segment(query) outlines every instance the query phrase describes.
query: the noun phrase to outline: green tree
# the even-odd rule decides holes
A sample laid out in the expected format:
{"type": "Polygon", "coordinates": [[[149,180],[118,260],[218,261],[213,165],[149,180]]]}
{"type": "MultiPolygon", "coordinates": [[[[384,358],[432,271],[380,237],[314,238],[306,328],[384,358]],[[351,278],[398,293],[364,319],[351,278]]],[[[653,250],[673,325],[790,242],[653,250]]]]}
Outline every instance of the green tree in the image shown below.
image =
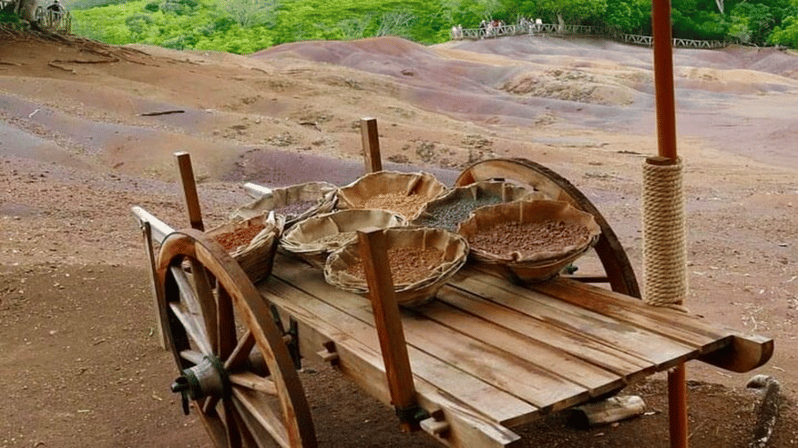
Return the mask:
{"type": "Polygon", "coordinates": [[[280,5],[278,0],[228,0],[224,2],[224,10],[236,21],[243,27],[266,25],[273,25],[280,5]]]}
{"type": "Polygon", "coordinates": [[[602,16],[605,12],[607,8],[607,0],[539,0],[539,7],[545,12],[547,17],[551,19],[556,19],[557,23],[562,24],[581,24],[583,21],[602,16]]]}

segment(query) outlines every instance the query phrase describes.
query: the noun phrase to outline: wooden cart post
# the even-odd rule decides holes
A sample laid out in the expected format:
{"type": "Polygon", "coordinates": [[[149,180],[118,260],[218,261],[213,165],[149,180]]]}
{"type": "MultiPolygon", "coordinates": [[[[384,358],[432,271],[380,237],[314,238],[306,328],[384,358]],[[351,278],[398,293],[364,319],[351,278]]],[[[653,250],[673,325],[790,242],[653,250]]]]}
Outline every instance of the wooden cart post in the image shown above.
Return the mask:
{"type": "Polygon", "coordinates": [[[375,118],[361,118],[361,133],[364,151],[365,165],[365,171],[368,173],[382,171],[382,164],[381,160],[377,122],[375,118]]]}
{"type": "Polygon", "coordinates": [[[191,228],[204,231],[204,226],[202,220],[201,213],[192,166],[189,153],[185,152],[178,152],[174,154],[179,171],[181,183],[183,190],[191,228]]]}
{"type": "Polygon", "coordinates": [[[385,248],[383,230],[371,227],[358,231],[359,244],[369,290],[369,297],[372,304],[376,328],[378,335],[392,402],[400,419],[401,428],[405,432],[418,430],[417,420],[412,417],[418,410],[416,394],[404,333],[394,290],[387,253],[385,248]]]}

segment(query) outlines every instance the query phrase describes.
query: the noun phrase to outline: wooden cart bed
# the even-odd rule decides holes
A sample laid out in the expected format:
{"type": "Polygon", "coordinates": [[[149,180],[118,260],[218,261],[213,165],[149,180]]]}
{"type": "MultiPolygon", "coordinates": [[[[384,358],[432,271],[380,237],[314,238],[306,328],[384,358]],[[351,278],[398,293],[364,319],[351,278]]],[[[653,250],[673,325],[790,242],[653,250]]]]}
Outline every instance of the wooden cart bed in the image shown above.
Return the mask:
{"type": "MultiPolygon", "coordinates": [[[[536,285],[520,286],[498,277],[469,267],[458,273],[438,294],[436,301],[414,310],[402,310],[402,322],[419,403],[427,411],[441,410],[450,429],[442,441],[459,446],[511,446],[519,437],[506,428],[526,423],[546,413],[564,409],[615,391],[632,382],[698,357],[711,361],[712,354],[723,353],[727,369],[746,370],[768,359],[773,342],[763,338],[746,338],[679,311],[650,307],[638,300],[608,290],[562,278],[536,285]]],[[[298,322],[302,356],[307,356],[329,347],[336,353],[339,368],[359,385],[386,404],[391,402],[371,303],[365,298],[334,288],[325,282],[322,272],[288,256],[278,255],[270,278],[256,286],[266,299],[298,322]]]]}
{"type": "MultiPolygon", "coordinates": [[[[615,234],[595,207],[568,181],[532,161],[511,159],[480,162],[463,172],[456,184],[510,176],[594,215],[603,232],[595,248],[607,276],[581,280],[607,283],[610,290],[565,277],[557,277],[544,283],[521,285],[467,264],[438,291],[433,302],[409,310],[396,307],[379,230],[373,229],[358,235],[367,250],[366,274],[372,293],[370,299],[341,290],[325,282],[322,271],[288,255],[277,253],[270,276],[255,285],[227,252],[199,230],[176,231],[137,206],[132,210],[140,222],[151,267],[153,291],[159,311],[158,326],[162,342],[170,345],[181,375],[171,388],[182,395],[186,413],[189,399],[217,447],[262,446],[271,438],[284,447],[316,447],[312,418],[289,349],[298,344],[300,357],[316,357],[334,364],[366,392],[396,409],[404,429],[414,428],[416,424],[449,447],[502,447],[518,445],[520,438],[509,429],[550,413],[614,394],[627,385],[661,371],[669,370],[669,396],[672,440],[680,447],[686,438],[686,404],[677,384],[684,382],[684,362],[697,359],[734,372],[746,372],[765,364],[773,353],[773,341],[762,336],[744,335],[675,309],[648,306],[641,299],[632,268],[615,234]],[[153,242],[161,246],[156,263],[153,242]],[[289,321],[291,329],[279,328],[289,321]]],[[[182,152],[178,157],[192,227],[203,229],[191,171],[184,168],[182,152]]]]}

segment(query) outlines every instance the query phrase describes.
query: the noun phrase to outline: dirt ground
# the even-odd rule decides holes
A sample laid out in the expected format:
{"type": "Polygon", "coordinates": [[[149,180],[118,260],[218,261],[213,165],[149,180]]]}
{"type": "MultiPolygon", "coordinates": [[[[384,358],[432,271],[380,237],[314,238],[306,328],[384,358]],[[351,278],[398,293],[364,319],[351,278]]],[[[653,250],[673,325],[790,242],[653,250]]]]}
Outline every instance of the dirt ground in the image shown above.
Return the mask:
{"type": "MultiPolygon", "coordinates": [[[[240,186],[248,180],[278,187],[314,179],[343,185],[363,173],[359,119],[377,117],[383,155],[391,169],[431,171],[449,184],[467,164],[490,157],[526,157],[550,167],[574,183],[597,205],[619,236],[642,283],[640,196],[643,158],[657,153],[650,49],[591,39],[519,37],[425,47],[392,37],[348,42],[310,42],[279,46],[250,56],[200,52],[179,52],[149,47],[108,47],[87,41],[0,32],[0,393],[6,404],[0,423],[0,447],[209,447],[210,441],[194,415],[185,417],[169,387],[178,372],[170,354],[160,349],[154,337],[152,303],[140,233],[129,207],[140,205],[174,227],[187,227],[172,153],[190,151],[207,227],[222,223],[229,212],[249,200],[240,186]]],[[[798,311],[798,158],[793,137],[798,115],[798,57],[785,51],[732,47],[724,50],[675,50],[679,152],[685,162],[690,290],[687,305],[691,311],[733,328],[774,338],[776,351],[769,363],[753,372],[735,375],[698,362],[688,364],[691,445],[700,448],[750,446],[761,395],[744,386],[755,373],[771,376],[781,384],[784,398],[770,447],[798,446],[796,330],[798,311]]],[[[302,374],[322,447],[438,447],[423,434],[401,434],[392,412],[351,385],[329,366],[307,365],[302,374]]],[[[564,413],[518,429],[526,446],[577,447],[668,446],[664,376],[657,375],[629,390],[644,397],[649,412],[639,418],[587,431],[570,426],[564,413]]]]}

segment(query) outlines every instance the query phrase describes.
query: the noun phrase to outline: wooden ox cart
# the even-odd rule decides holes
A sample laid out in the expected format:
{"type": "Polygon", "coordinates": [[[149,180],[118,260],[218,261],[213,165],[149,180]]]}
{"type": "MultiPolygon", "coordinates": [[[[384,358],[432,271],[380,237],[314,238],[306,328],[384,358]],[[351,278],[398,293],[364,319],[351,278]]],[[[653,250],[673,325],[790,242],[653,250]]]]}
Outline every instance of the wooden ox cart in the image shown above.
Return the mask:
{"type": "MultiPolygon", "coordinates": [[[[154,284],[163,328],[181,375],[173,386],[199,416],[217,447],[260,446],[316,447],[314,424],[297,372],[303,358],[315,358],[330,363],[372,396],[395,408],[403,430],[421,429],[445,445],[468,447],[509,447],[521,442],[512,428],[547,414],[615,394],[627,385],[695,359],[735,372],[746,372],[765,364],[772,354],[773,341],[764,337],[746,336],[685,312],[643,304],[632,267],[614,232],[591,202],[566,179],[529,160],[501,159],[477,163],[461,173],[456,185],[497,178],[516,180],[594,215],[603,232],[594,248],[605,273],[583,278],[563,275],[541,284],[519,285],[467,264],[441,289],[432,303],[410,310],[397,307],[384,259],[379,230],[358,235],[367,255],[366,269],[371,293],[369,299],[327,285],[320,269],[278,252],[269,278],[254,284],[224,249],[198,229],[174,230],[139,207],[133,208],[142,225],[153,264],[154,284]],[[153,239],[161,248],[153,254],[153,239]]],[[[191,176],[183,176],[193,226],[202,227],[191,176]]],[[[685,413],[684,399],[673,393],[669,400],[672,412],[685,413]]],[[[672,438],[683,438],[684,426],[671,424],[672,438]]]]}

